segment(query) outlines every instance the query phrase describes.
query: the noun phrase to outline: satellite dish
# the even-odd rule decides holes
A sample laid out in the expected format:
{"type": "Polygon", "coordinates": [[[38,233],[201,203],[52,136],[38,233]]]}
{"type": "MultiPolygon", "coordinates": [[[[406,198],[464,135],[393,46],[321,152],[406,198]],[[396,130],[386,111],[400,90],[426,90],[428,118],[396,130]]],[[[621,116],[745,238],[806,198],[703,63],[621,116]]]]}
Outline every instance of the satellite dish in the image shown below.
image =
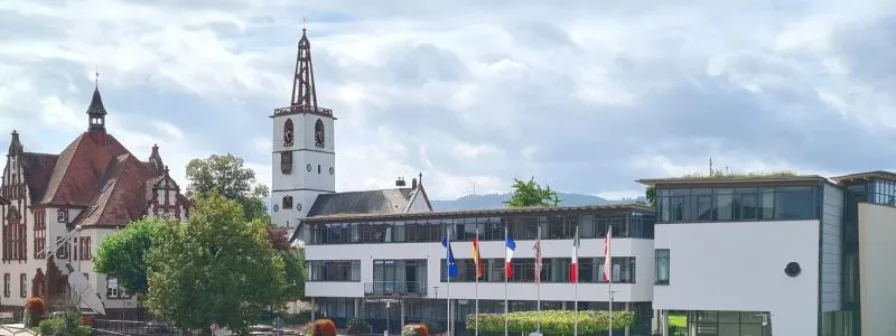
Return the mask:
{"type": "Polygon", "coordinates": [[[105,315],[106,314],[104,306],[98,294],[90,284],[83,274],[74,270],[70,262],[66,262],[65,266],[69,272],[68,277],[68,283],[72,291],[80,301],[79,306],[85,306],[101,315],[105,315]]]}

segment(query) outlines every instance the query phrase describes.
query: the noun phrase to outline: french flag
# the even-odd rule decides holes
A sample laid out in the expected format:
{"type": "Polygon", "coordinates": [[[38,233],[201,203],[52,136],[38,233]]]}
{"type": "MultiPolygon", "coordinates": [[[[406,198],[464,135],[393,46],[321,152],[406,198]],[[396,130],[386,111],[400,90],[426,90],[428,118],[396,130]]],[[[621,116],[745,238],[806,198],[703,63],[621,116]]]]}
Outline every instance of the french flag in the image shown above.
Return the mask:
{"type": "Polygon", "coordinates": [[[505,245],[506,249],[505,265],[506,275],[506,279],[510,279],[513,277],[513,273],[512,269],[511,262],[516,246],[515,242],[510,234],[506,233],[505,245]]]}

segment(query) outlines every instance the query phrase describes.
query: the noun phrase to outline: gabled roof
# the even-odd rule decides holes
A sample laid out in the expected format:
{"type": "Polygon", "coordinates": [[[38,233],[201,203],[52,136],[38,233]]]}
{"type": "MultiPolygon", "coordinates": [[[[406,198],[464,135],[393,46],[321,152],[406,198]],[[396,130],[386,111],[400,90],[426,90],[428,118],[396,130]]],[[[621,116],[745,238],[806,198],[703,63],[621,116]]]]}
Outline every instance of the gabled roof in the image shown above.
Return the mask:
{"type": "Polygon", "coordinates": [[[104,144],[99,143],[86,131],[73,141],[58,157],[44,196],[38,204],[43,205],[55,205],[88,206],[96,194],[96,188],[113,159],[123,154],[131,154],[110,134],[100,134],[99,136],[105,137],[104,144]]]}
{"type": "Polygon", "coordinates": [[[379,215],[404,213],[410,208],[412,195],[417,189],[409,188],[395,188],[391,189],[386,189],[344,192],[328,194],[322,194],[318,196],[308,213],[307,217],[324,216],[328,216],[340,214],[375,214],[379,215]]]}
{"type": "Polygon", "coordinates": [[[28,187],[31,204],[39,203],[43,199],[56,164],[58,156],[51,154],[25,152],[21,154],[25,180],[28,187]]]}

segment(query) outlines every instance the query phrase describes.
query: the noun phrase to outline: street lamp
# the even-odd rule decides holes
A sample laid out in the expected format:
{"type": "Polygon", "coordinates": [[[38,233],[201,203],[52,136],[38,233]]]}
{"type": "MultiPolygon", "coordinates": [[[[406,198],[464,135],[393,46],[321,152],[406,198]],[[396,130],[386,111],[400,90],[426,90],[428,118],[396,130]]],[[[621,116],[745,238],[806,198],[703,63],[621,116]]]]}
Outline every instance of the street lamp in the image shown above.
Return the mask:
{"type": "MultiPolygon", "coordinates": [[[[61,260],[54,258],[54,264],[61,273],[64,270],[68,272],[67,278],[69,287],[73,292],[78,300],[77,304],[80,308],[81,303],[85,304],[88,308],[101,315],[105,315],[105,308],[98,294],[89,283],[82,273],[76,271],[70,261],[66,261],[64,264],[60,264],[61,260]]],[[[82,225],[76,225],[70,232],[56,239],[54,243],[49,246],[42,251],[45,260],[49,260],[51,257],[55,257],[55,252],[61,247],[68,243],[82,231],[82,225]]]]}

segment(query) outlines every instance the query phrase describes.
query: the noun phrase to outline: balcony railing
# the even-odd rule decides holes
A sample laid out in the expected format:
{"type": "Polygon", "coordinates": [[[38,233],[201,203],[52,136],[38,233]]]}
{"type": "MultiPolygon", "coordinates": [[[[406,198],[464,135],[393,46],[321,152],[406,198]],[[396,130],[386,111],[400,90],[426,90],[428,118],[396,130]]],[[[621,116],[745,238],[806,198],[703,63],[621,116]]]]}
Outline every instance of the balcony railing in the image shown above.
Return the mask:
{"type": "Polygon", "coordinates": [[[319,107],[316,108],[312,106],[306,105],[297,105],[293,106],[289,106],[274,109],[274,116],[293,114],[308,113],[331,117],[333,113],[332,109],[323,108],[319,107]]]}
{"type": "Polygon", "coordinates": [[[408,281],[374,281],[365,283],[365,296],[425,296],[427,293],[426,282],[408,281]]]}

